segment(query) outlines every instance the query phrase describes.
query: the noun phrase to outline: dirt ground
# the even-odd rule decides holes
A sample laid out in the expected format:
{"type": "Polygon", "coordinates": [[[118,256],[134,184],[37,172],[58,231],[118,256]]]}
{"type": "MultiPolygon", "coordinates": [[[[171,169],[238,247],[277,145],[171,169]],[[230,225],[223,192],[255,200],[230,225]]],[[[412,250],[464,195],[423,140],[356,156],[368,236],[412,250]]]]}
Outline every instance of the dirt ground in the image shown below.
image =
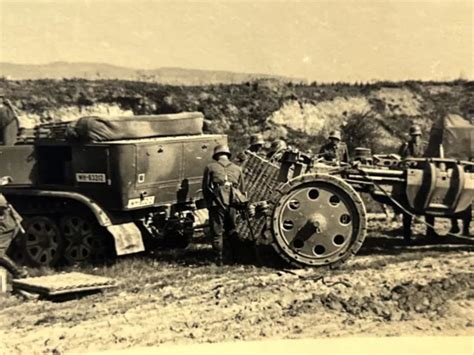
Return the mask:
{"type": "MultiPolygon", "coordinates": [[[[74,268],[74,270],[112,277],[118,281],[119,288],[65,302],[54,302],[46,300],[23,300],[17,296],[8,295],[0,296],[0,349],[6,353],[29,353],[34,352],[61,353],[67,351],[95,351],[137,347],[244,340],[320,338],[350,336],[401,336],[474,335],[474,289],[473,264],[474,240],[442,239],[442,243],[428,243],[422,234],[423,226],[415,227],[416,241],[408,247],[396,231],[381,232],[399,226],[382,220],[371,220],[369,236],[359,254],[338,270],[323,273],[317,270],[278,270],[247,265],[216,267],[212,262],[208,245],[193,245],[183,252],[163,251],[144,256],[123,258],[108,266],[74,268]]],[[[37,275],[55,272],[51,270],[36,270],[37,275]]],[[[443,222],[441,228],[447,229],[447,223],[443,222]]]]}

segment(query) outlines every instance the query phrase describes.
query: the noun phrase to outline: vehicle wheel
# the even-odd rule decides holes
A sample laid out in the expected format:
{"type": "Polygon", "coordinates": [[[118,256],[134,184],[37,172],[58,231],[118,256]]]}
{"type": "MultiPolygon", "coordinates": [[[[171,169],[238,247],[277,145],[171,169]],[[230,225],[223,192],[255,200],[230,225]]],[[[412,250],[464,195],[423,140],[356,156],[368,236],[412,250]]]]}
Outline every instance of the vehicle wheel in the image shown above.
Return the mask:
{"type": "Polygon", "coordinates": [[[307,174],[291,180],[279,189],[277,191],[275,198],[271,203],[273,211],[272,215],[268,217],[267,225],[271,226],[274,239],[272,244],[279,255],[291,264],[298,267],[319,266],[337,267],[359,250],[365,238],[366,232],[366,214],[364,205],[359,195],[350,185],[340,178],[324,174],[307,174]]]}
{"type": "Polygon", "coordinates": [[[56,222],[51,218],[43,216],[36,216],[29,218],[25,218],[23,225],[25,230],[24,235],[19,235],[17,241],[18,251],[13,253],[13,257],[21,262],[34,266],[53,266],[57,264],[63,252],[63,240],[56,222]]]}
{"type": "Polygon", "coordinates": [[[78,264],[86,262],[101,261],[105,260],[107,256],[108,246],[106,233],[101,228],[96,221],[90,218],[73,215],[62,217],[60,221],[60,228],[64,241],[64,258],[67,264],[78,264]]]}

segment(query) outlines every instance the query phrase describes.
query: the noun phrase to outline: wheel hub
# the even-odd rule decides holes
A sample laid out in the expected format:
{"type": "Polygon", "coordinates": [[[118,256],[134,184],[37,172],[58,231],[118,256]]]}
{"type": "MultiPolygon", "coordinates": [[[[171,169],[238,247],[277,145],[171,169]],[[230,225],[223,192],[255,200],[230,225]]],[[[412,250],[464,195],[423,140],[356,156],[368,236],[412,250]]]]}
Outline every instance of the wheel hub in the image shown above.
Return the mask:
{"type": "Polygon", "coordinates": [[[313,233],[319,234],[324,233],[325,230],[327,230],[327,218],[323,215],[319,213],[315,213],[309,217],[307,223],[311,225],[313,228],[313,233]]]}
{"type": "Polygon", "coordinates": [[[365,210],[359,197],[348,184],[338,178],[327,175],[319,178],[314,175],[295,179],[282,188],[283,193],[276,203],[272,219],[272,227],[275,239],[277,252],[299,264],[310,265],[314,266],[331,264],[342,259],[355,240],[365,237],[365,210]],[[362,209],[355,205],[354,200],[361,203],[362,209]]]}

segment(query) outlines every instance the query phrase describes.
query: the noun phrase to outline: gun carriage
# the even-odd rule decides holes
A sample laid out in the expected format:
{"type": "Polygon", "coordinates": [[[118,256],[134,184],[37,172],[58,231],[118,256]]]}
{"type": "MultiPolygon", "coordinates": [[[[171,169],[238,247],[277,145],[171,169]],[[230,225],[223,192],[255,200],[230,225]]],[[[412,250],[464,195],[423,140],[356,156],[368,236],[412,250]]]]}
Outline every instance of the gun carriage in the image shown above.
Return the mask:
{"type": "MultiPolygon", "coordinates": [[[[275,252],[282,259],[296,267],[321,266],[336,267],[358,252],[365,239],[367,226],[367,215],[361,193],[367,193],[376,201],[412,215],[450,217],[471,211],[471,206],[474,195],[474,163],[467,161],[438,158],[406,159],[402,161],[388,157],[376,156],[349,164],[336,164],[326,163],[297,151],[287,150],[277,166],[249,152],[249,158],[244,167],[249,183],[250,195],[255,203],[267,205],[260,217],[254,222],[255,242],[262,255],[275,252]]],[[[247,225],[241,225],[241,234],[247,238],[252,238],[247,225]]]]}

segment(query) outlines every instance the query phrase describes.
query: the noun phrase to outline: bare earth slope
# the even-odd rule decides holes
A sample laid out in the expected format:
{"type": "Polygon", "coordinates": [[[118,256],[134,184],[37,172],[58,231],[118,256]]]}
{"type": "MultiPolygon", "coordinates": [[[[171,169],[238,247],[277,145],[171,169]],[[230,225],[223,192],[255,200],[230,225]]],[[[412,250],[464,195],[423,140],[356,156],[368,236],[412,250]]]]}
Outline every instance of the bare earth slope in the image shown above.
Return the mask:
{"type": "Polygon", "coordinates": [[[303,149],[316,149],[324,140],[329,130],[340,125],[343,129],[343,135],[350,149],[359,146],[370,147],[376,153],[390,153],[397,149],[412,123],[420,124],[427,138],[432,122],[447,112],[467,115],[467,111],[474,106],[474,81],[436,82],[390,82],[350,84],[344,83],[303,85],[271,79],[245,82],[241,84],[186,86],[175,86],[135,81],[103,80],[90,81],[79,79],[20,81],[0,79],[0,88],[18,109],[25,121],[69,120],[80,116],[97,114],[106,115],[109,110],[111,115],[165,113],[185,111],[202,111],[206,118],[204,130],[211,133],[227,133],[234,149],[240,149],[248,143],[247,137],[249,133],[263,132],[267,139],[283,137],[291,144],[303,149]]]}

